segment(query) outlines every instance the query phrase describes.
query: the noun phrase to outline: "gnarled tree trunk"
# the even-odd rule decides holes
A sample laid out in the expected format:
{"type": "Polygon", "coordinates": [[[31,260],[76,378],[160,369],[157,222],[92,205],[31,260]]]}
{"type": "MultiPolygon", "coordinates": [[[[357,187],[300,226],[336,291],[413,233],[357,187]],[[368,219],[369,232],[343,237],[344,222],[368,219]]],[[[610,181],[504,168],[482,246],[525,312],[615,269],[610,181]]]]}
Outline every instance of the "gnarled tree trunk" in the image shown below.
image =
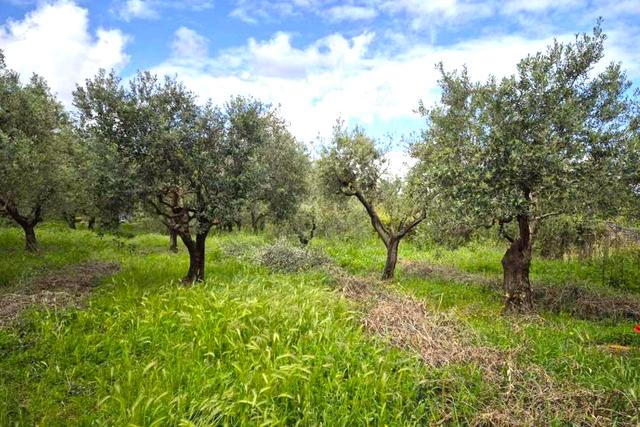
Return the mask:
{"type": "Polygon", "coordinates": [[[360,202],[364,207],[370,217],[371,223],[374,229],[387,248],[387,256],[384,270],[381,278],[384,280],[392,279],[394,276],[398,253],[398,247],[401,240],[426,218],[426,211],[422,211],[417,217],[408,223],[402,221],[399,229],[394,232],[390,227],[386,227],[382,222],[373,205],[365,196],[362,192],[358,191],[352,193],[360,202]]]}
{"type": "Polygon", "coordinates": [[[394,276],[398,253],[398,247],[401,240],[395,236],[392,236],[389,240],[387,246],[387,254],[385,266],[383,272],[382,279],[385,280],[392,279],[394,276]]]}
{"type": "Polygon", "coordinates": [[[25,249],[29,252],[35,252],[38,250],[38,246],[36,237],[35,232],[35,225],[28,223],[21,224],[24,231],[25,237],[25,249]]]}
{"type": "Polygon", "coordinates": [[[205,245],[208,232],[196,234],[195,242],[189,233],[181,232],[180,236],[188,251],[189,255],[189,269],[183,281],[186,283],[191,283],[204,281],[205,275],[205,245]]]}
{"type": "Polygon", "coordinates": [[[503,273],[503,283],[505,294],[505,303],[504,310],[507,312],[523,312],[530,311],[533,307],[533,303],[532,290],[529,276],[532,254],[531,234],[528,217],[522,215],[518,217],[519,233],[519,237],[511,242],[511,244],[502,259],[503,273]]]}
{"type": "Polygon", "coordinates": [[[174,252],[178,252],[177,239],[178,235],[177,231],[173,228],[169,228],[169,238],[170,236],[169,243],[169,251],[174,252]]]}
{"type": "Polygon", "coordinates": [[[16,205],[11,202],[3,202],[4,207],[3,209],[12,219],[22,227],[25,235],[25,249],[29,252],[35,252],[38,250],[38,246],[35,231],[35,226],[42,221],[42,210],[40,205],[36,205],[29,215],[20,214],[16,205]]]}

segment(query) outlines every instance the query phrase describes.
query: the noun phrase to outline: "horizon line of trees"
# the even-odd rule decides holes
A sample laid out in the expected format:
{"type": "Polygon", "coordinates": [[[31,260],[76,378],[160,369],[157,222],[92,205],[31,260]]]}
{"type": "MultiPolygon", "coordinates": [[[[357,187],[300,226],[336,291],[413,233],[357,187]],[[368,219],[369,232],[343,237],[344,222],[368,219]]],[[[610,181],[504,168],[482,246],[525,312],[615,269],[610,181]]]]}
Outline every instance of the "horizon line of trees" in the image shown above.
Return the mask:
{"type": "Polygon", "coordinates": [[[535,242],[543,223],[550,218],[571,216],[611,218],[617,215],[640,216],[640,98],[618,62],[601,66],[606,38],[598,23],[591,34],[581,34],[571,43],[554,42],[547,50],[520,60],[515,75],[473,82],[466,71],[447,71],[439,64],[441,99],[434,107],[418,106],[426,125],[421,137],[410,146],[417,163],[402,179],[385,174],[384,150],[360,128],[348,129],[339,121],[318,159],[312,161],[303,144],[294,138],[276,107],[248,97],[233,97],[221,106],[197,102],[196,96],[174,77],[163,78],[141,71],[125,85],[114,72],[101,71],[73,91],[74,112],[67,112],[39,76],[34,75],[26,84],[0,60],[0,212],[24,229],[26,250],[37,251],[36,226],[48,217],[61,216],[74,228],[80,214],[103,229],[113,228],[137,209],[160,219],[170,238],[170,250],[176,250],[179,238],[189,253],[190,263],[184,282],[204,281],[206,238],[213,227],[229,229],[248,223],[258,232],[268,221],[281,231],[294,233],[304,246],[314,237],[321,213],[350,200],[360,205],[388,253],[381,278],[393,279],[401,241],[424,222],[443,228],[453,225],[468,235],[479,229],[495,229],[508,246],[502,261],[506,311],[529,311],[533,305],[529,273],[535,242]]]}

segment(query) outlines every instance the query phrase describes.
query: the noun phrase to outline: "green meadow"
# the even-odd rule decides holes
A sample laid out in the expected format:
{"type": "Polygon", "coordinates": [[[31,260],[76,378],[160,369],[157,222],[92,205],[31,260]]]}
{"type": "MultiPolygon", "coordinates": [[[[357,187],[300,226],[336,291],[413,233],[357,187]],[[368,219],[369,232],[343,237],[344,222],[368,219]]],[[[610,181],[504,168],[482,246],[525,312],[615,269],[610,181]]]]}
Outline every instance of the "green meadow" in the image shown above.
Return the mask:
{"type": "MultiPolygon", "coordinates": [[[[328,269],[314,267],[291,273],[277,272],[262,264],[255,254],[274,241],[270,237],[238,233],[212,235],[207,242],[206,282],[186,286],[180,281],[189,264],[184,246],[175,254],[167,251],[167,236],[141,233],[131,237],[101,236],[86,230],[69,230],[51,223],[39,228],[40,254],[25,253],[19,229],[0,228],[0,291],[3,297],[20,292],[33,281],[66,267],[84,263],[117,262],[120,271],[100,279],[79,307],[33,306],[22,311],[14,321],[0,329],[0,425],[177,425],[454,425],[511,423],[536,419],[555,426],[575,423],[632,425],[639,422],[640,370],[640,337],[630,319],[585,319],[560,311],[508,316],[501,315],[501,295],[481,281],[460,283],[453,277],[410,274],[406,262],[428,262],[479,278],[499,275],[500,247],[481,242],[458,250],[420,249],[406,241],[401,247],[398,277],[383,286],[386,292],[419,300],[429,313],[446,316],[475,337],[475,344],[508,355],[519,375],[514,377],[509,367],[497,370],[491,382],[481,362],[454,362],[435,367],[410,348],[397,347],[386,337],[371,333],[363,326],[368,304],[344,297],[328,269]],[[600,399],[595,416],[579,411],[581,399],[600,399]]],[[[375,239],[347,243],[316,238],[311,246],[351,275],[373,282],[384,261],[384,248],[375,239]]],[[[603,286],[595,267],[568,262],[534,260],[533,283],[559,283],[573,278],[606,295],[623,294],[634,298],[634,291],[603,286]]]]}

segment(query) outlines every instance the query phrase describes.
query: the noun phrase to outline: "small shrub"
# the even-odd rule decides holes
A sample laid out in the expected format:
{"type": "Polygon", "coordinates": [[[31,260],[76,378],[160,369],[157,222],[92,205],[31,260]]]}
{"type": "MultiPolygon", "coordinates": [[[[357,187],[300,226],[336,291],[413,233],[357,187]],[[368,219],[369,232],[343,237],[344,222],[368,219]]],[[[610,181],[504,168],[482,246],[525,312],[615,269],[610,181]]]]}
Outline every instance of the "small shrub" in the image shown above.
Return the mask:
{"type": "Polygon", "coordinates": [[[224,254],[224,255],[237,258],[251,257],[251,255],[256,251],[256,247],[248,242],[244,241],[228,241],[220,244],[220,248],[224,254]]]}
{"type": "Polygon", "coordinates": [[[317,250],[294,246],[283,240],[279,240],[275,244],[267,246],[258,255],[258,260],[260,264],[269,268],[275,271],[290,272],[297,272],[307,270],[328,264],[330,260],[325,254],[317,250]]]}

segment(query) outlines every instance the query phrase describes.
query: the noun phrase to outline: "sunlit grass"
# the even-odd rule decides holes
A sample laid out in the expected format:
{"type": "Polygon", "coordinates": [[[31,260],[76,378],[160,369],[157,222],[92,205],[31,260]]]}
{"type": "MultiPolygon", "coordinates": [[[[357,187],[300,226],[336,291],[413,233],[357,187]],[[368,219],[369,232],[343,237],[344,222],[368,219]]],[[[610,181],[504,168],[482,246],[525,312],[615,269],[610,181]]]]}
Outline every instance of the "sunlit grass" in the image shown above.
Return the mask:
{"type": "MultiPolygon", "coordinates": [[[[122,264],[120,273],[103,281],[84,309],[29,311],[13,328],[0,330],[0,425],[208,425],[212,424],[287,425],[403,425],[436,423],[469,424],[480,411],[500,399],[493,384],[487,383],[474,365],[428,368],[411,353],[390,347],[384,340],[366,335],[361,326],[362,307],[341,297],[330,285],[331,279],[321,271],[277,275],[234,252],[254,250],[270,242],[267,237],[242,234],[212,235],[207,244],[206,283],[188,287],[179,283],[189,264],[183,247],[177,255],[167,251],[168,236],[141,233],[132,238],[100,237],[86,230],[71,231],[52,224],[38,229],[42,250],[39,255],[25,255],[19,230],[0,229],[1,276],[4,289],[11,289],[29,276],[87,260],[114,260],[122,264]]],[[[474,330],[486,345],[516,353],[521,366],[539,366],[555,379],[612,395],[612,409],[629,414],[636,410],[640,393],[640,337],[632,332],[631,322],[587,321],[557,314],[522,317],[502,317],[500,295],[486,287],[403,275],[401,270],[392,288],[423,300],[430,310],[447,312],[474,330]],[[604,344],[629,345],[630,351],[620,356],[601,349],[604,344]]],[[[449,265],[474,273],[498,275],[502,248],[484,244],[454,250],[437,249],[422,250],[404,241],[399,257],[449,265]]],[[[375,240],[356,243],[316,240],[312,246],[323,249],[338,263],[353,274],[378,274],[384,262],[384,246],[375,240]]],[[[567,274],[556,261],[539,260],[535,271],[539,279],[551,282],[567,274]]]]}

